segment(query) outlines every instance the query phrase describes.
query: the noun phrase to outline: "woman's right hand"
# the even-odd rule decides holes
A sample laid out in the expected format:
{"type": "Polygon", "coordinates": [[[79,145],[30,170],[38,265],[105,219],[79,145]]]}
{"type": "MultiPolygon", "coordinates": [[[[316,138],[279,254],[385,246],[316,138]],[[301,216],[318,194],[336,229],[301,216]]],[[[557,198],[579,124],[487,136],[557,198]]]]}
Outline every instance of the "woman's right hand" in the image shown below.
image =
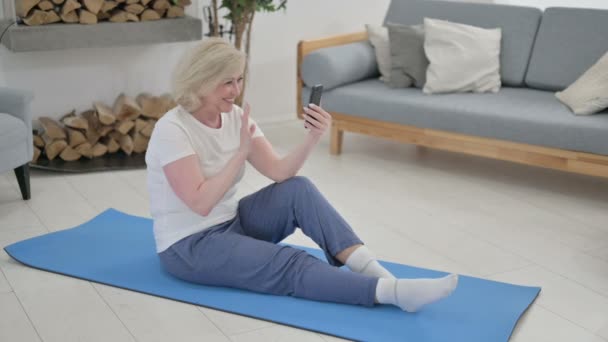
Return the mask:
{"type": "Polygon", "coordinates": [[[256,125],[250,125],[249,118],[250,111],[250,107],[248,103],[245,103],[244,108],[244,112],[241,118],[240,142],[239,151],[245,155],[248,156],[251,146],[251,141],[256,128],[256,125]]]}

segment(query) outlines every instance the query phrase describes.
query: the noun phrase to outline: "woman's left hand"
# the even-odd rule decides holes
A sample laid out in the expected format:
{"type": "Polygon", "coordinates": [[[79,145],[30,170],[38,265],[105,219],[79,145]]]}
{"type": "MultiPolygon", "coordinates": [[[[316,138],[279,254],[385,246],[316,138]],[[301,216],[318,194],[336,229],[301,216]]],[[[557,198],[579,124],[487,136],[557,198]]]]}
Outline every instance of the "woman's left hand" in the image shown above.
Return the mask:
{"type": "Polygon", "coordinates": [[[322,108],[311,103],[308,108],[308,106],[304,106],[304,113],[305,127],[310,130],[310,134],[320,137],[331,125],[332,121],[331,115],[322,108]]]}

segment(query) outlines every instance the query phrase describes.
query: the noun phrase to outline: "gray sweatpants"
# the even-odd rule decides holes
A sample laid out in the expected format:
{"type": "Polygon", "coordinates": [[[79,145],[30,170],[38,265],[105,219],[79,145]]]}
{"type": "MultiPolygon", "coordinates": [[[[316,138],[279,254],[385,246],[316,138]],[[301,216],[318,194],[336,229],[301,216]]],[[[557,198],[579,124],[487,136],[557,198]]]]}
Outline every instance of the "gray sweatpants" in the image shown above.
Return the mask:
{"type": "Polygon", "coordinates": [[[374,304],[376,286],[378,279],[338,268],[341,264],[334,256],[349,246],[362,243],[349,226],[308,179],[303,177],[294,177],[283,182],[270,185],[244,198],[239,202],[238,213],[235,219],[215,226],[181,240],[159,254],[164,269],[173,275],[184,280],[206,285],[230,287],[277,295],[286,295],[314,300],[370,306],[374,304]],[[294,232],[299,226],[304,233],[313,240],[325,251],[329,264],[322,261],[301,250],[276,244],[294,232]]]}

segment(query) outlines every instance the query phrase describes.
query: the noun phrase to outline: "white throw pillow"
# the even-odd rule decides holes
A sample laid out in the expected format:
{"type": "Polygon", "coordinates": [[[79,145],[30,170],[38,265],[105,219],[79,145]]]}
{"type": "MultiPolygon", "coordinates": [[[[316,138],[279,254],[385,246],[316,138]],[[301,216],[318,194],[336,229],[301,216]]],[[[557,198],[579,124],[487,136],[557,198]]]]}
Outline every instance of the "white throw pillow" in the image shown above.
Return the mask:
{"type": "Polygon", "coordinates": [[[426,55],[430,63],[426,75],[426,82],[423,90],[426,94],[456,92],[498,92],[501,86],[500,69],[500,58],[501,28],[488,29],[436,19],[424,18],[425,41],[424,46],[426,55]]]}
{"type": "Polygon", "coordinates": [[[389,38],[387,27],[365,24],[368,35],[368,39],[374,48],[379,71],[381,75],[380,80],[386,83],[390,82],[391,64],[391,60],[389,38]]]}
{"type": "Polygon", "coordinates": [[[563,103],[569,107],[576,115],[588,115],[596,113],[608,107],[608,51],[590,68],[572,84],[563,91],[556,93],[556,97],[563,103]]]}

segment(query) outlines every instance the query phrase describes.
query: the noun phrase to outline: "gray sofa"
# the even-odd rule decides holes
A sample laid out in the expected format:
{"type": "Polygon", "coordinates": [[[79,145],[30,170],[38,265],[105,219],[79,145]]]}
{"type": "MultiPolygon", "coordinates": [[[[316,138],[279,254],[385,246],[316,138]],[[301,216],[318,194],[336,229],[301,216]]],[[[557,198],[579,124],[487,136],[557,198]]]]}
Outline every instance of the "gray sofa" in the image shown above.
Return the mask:
{"type": "Polygon", "coordinates": [[[20,187],[22,197],[25,201],[30,198],[29,163],[32,159],[33,155],[32,120],[29,106],[33,97],[31,93],[19,90],[4,87],[0,87],[0,173],[13,169],[20,187]]]}
{"type": "Polygon", "coordinates": [[[298,46],[298,112],[308,98],[310,86],[324,83],[323,107],[334,115],[331,149],[335,155],[341,152],[343,132],[353,132],[373,135],[425,146],[597,176],[608,177],[608,110],[593,116],[576,116],[554,96],[555,91],[564,89],[573,82],[608,50],[608,10],[569,8],[548,8],[543,12],[536,8],[500,5],[450,2],[427,0],[392,0],[384,22],[408,25],[422,24],[424,16],[488,28],[502,27],[500,66],[502,87],[499,93],[426,95],[418,88],[391,88],[380,81],[374,51],[364,32],[300,42],[298,46]]]}

